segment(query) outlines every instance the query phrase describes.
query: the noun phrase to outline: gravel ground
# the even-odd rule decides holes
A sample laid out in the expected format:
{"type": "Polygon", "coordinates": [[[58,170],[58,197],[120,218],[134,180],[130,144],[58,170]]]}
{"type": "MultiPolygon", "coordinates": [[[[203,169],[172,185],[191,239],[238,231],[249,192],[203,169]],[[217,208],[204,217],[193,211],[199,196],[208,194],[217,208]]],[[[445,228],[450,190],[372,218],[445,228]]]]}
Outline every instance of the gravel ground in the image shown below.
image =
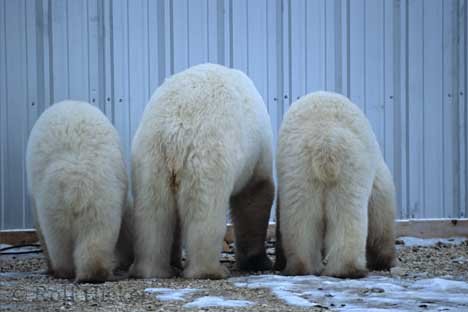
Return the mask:
{"type": "MultiPolygon", "coordinates": [[[[96,285],[88,284],[74,284],[70,281],[51,278],[44,273],[46,266],[42,254],[28,254],[15,256],[0,256],[0,310],[5,311],[177,311],[183,309],[189,311],[228,311],[241,310],[262,311],[302,311],[306,309],[289,305],[278,299],[269,289],[238,288],[229,280],[212,281],[208,280],[187,280],[180,278],[167,279],[125,280],[96,285]],[[244,308],[206,307],[190,309],[182,307],[187,303],[203,296],[218,296],[232,300],[247,300],[255,302],[255,305],[244,308]],[[144,293],[145,288],[194,288],[198,291],[185,296],[185,300],[173,301],[161,301],[156,299],[154,294],[144,293]]],[[[459,280],[468,281],[468,241],[458,244],[440,243],[425,247],[404,245],[403,241],[397,240],[399,265],[390,272],[372,272],[370,276],[384,276],[413,281],[433,277],[442,277],[459,280]]],[[[234,267],[233,253],[223,253],[223,263],[231,269],[232,276],[243,276],[234,267]]],[[[306,311],[327,311],[336,309],[332,302],[329,306],[308,307],[306,311]]],[[[268,242],[269,254],[273,257],[273,242],[268,242]]],[[[415,311],[424,310],[424,307],[415,307],[415,311]]],[[[260,272],[265,275],[272,272],[260,272]]]]}

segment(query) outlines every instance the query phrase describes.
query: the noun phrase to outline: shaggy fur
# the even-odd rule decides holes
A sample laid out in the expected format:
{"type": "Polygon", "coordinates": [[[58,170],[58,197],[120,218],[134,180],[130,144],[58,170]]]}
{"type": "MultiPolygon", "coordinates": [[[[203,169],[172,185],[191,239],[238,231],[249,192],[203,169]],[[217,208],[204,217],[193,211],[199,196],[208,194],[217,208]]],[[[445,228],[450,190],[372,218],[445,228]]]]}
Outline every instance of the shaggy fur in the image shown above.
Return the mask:
{"type": "Polygon", "coordinates": [[[29,191],[32,197],[35,212],[38,231],[45,249],[48,253],[49,272],[60,278],[75,278],[79,282],[101,282],[111,278],[114,265],[114,250],[118,238],[123,209],[126,204],[127,190],[127,175],[117,133],[105,116],[96,108],[85,102],[64,101],[49,107],[40,117],[33,128],[28,142],[26,160],[29,191]]]}
{"type": "Polygon", "coordinates": [[[371,269],[388,269],[393,265],[395,258],[394,235],[394,188],[391,175],[384,161],[374,134],[368,121],[359,108],[342,95],[326,92],[317,92],[305,96],[292,105],[285,117],[280,133],[277,160],[278,183],[279,185],[277,215],[279,219],[277,258],[276,269],[284,269],[283,273],[287,275],[320,274],[342,277],[362,277],[367,274],[366,263],[366,243],[367,245],[367,261],[371,269]]]}
{"type": "Polygon", "coordinates": [[[246,270],[271,269],[271,263],[266,254],[264,245],[270,210],[274,195],[272,179],[271,125],[265,105],[250,79],[239,71],[212,64],[204,64],[193,67],[166,80],[155,92],[146,108],[132,145],[133,192],[135,201],[136,259],[130,274],[136,277],[169,277],[175,275],[170,263],[177,263],[180,256],[180,238],[184,244],[188,258],[183,273],[186,278],[224,278],[229,274],[219,261],[226,224],[226,215],[230,205],[236,236],[236,257],[240,268],[246,270]]]}

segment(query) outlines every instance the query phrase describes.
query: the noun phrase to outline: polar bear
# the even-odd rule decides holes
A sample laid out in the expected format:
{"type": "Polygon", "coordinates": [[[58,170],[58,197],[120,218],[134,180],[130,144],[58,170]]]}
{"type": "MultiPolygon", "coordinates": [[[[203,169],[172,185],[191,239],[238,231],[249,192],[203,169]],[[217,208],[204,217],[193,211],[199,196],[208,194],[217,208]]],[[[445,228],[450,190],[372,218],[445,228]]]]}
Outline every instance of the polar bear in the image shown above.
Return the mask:
{"type": "Polygon", "coordinates": [[[230,209],[235,230],[236,258],[239,268],[243,270],[259,270],[270,269],[272,265],[265,252],[265,241],[270,211],[274,197],[274,188],[272,176],[272,133],[270,121],[264,102],[250,79],[240,71],[213,64],[202,64],[190,68],[167,79],[155,92],[146,108],[132,144],[132,189],[135,203],[135,260],[129,273],[135,277],[155,277],[166,278],[175,275],[170,263],[179,266],[180,246],[182,241],[188,260],[182,273],[185,278],[226,278],[229,273],[220,263],[219,259],[226,227],[226,213],[230,209]]]}
{"type": "Polygon", "coordinates": [[[321,274],[339,277],[364,277],[367,273],[366,260],[369,269],[389,269],[395,262],[394,229],[395,207],[395,192],[391,174],[385,163],[375,136],[367,119],[357,106],[344,96],[324,91],[306,95],[293,104],[285,116],[280,130],[277,157],[278,189],[277,224],[277,259],[275,267],[287,275],[321,274]]]}
{"type": "Polygon", "coordinates": [[[113,277],[112,272],[115,262],[115,249],[121,224],[122,215],[126,205],[128,181],[123,157],[117,132],[105,116],[95,107],[85,102],[71,101],[63,101],[49,107],[39,118],[32,129],[27,146],[26,160],[28,187],[32,200],[39,236],[48,255],[49,272],[60,278],[75,278],[77,282],[102,282],[113,277]]]}

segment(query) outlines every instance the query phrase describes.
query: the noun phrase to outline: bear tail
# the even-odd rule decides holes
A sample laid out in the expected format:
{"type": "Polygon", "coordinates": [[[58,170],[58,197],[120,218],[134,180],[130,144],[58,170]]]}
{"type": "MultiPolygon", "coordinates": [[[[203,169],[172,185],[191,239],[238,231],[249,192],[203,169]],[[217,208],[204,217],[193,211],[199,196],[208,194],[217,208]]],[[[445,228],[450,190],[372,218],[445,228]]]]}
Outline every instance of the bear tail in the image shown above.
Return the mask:
{"type": "Polygon", "coordinates": [[[89,176],[89,172],[94,172],[91,170],[85,170],[80,166],[68,161],[56,161],[52,167],[48,171],[46,185],[49,185],[51,191],[61,198],[61,202],[69,211],[71,213],[80,215],[83,211],[87,209],[95,192],[93,179],[89,176]]]}
{"type": "Polygon", "coordinates": [[[336,127],[326,129],[326,131],[321,131],[319,135],[314,137],[311,143],[312,150],[311,154],[312,170],[315,178],[326,184],[332,184],[338,179],[349,151],[348,147],[352,140],[354,139],[351,132],[347,129],[336,127]]]}

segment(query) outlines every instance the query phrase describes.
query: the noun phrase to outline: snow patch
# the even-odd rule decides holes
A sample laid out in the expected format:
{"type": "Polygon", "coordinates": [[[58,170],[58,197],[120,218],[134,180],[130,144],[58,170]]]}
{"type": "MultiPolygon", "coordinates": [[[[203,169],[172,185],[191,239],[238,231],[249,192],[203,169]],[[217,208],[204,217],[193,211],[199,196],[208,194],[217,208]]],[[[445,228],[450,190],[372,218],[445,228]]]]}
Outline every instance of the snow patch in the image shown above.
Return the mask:
{"type": "MultiPolygon", "coordinates": [[[[256,304],[252,302],[244,300],[232,300],[226,299],[222,297],[208,296],[204,296],[196,299],[193,301],[184,305],[184,307],[188,308],[192,308],[196,307],[200,308],[205,307],[245,307],[250,306],[256,304]]],[[[146,288],[144,291],[145,293],[156,294],[156,299],[163,301],[185,301],[187,296],[196,292],[200,289],[188,288],[177,289],[165,288],[146,288]]]]}
{"type": "Polygon", "coordinates": [[[299,276],[293,277],[273,275],[255,275],[233,278],[229,279],[236,287],[259,288],[269,288],[276,297],[289,305],[302,307],[325,306],[337,311],[381,311],[387,309],[395,311],[412,311],[421,306],[428,310],[437,310],[442,308],[457,312],[462,309],[468,309],[468,283],[461,281],[450,280],[442,278],[423,279],[418,281],[404,280],[392,277],[376,276],[371,276],[361,279],[343,279],[321,276],[299,276]]]}
{"type": "Polygon", "coordinates": [[[189,308],[193,308],[214,307],[246,307],[254,305],[254,303],[250,301],[244,300],[229,300],[222,297],[210,296],[204,296],[206,297],[201,297],[191,302],[184,305],[184,307],[189,308]]]}
{"type": "Polygon", "coordinates": [[[468,294],[468,283],[462,281],[450,280],[439,278],[431,278],[433,279],[418,280],[413,283],[413,287],[425,288],[429,288],[433,291],[451,291],[455,289],[462,291],[466,291],[467,296],[468,294]]]}
{"type": "Polygon", "coordinates": [[[273,290],[273,292],[278,298],[282,300],[286,303],[290,305],[298,306],[303,307],[311,307],[316,305],[316,304],[309,301],[309,300],[305,299],[294,293],[286,290],[279,290],[275,289],[277,290],[273,290]]]}
{"type": "Polygon", "coordinates": [[[439,243],[449,244],[456,245],[462,244],[463,242],[467,240],[467,238],[465,237],[442,238],[427,238],[407,237],[399,237],[399,241],[400,240],[404,242],[404,246],[410,246],[408,247],[417,246],[422,246],[424,247],[429,246],[433,246],[439,243]]]}
{"type": "Polygon", "coordinates": [[[155,296],[157,300],[164,301],[181,301],[185,300],[185,296],[186,296],[198,291],[198,289],[188,288],[179,289],[161,288],[145,288],[144,292],[153,294],[156,293],[157,295],[155,296]]]}

